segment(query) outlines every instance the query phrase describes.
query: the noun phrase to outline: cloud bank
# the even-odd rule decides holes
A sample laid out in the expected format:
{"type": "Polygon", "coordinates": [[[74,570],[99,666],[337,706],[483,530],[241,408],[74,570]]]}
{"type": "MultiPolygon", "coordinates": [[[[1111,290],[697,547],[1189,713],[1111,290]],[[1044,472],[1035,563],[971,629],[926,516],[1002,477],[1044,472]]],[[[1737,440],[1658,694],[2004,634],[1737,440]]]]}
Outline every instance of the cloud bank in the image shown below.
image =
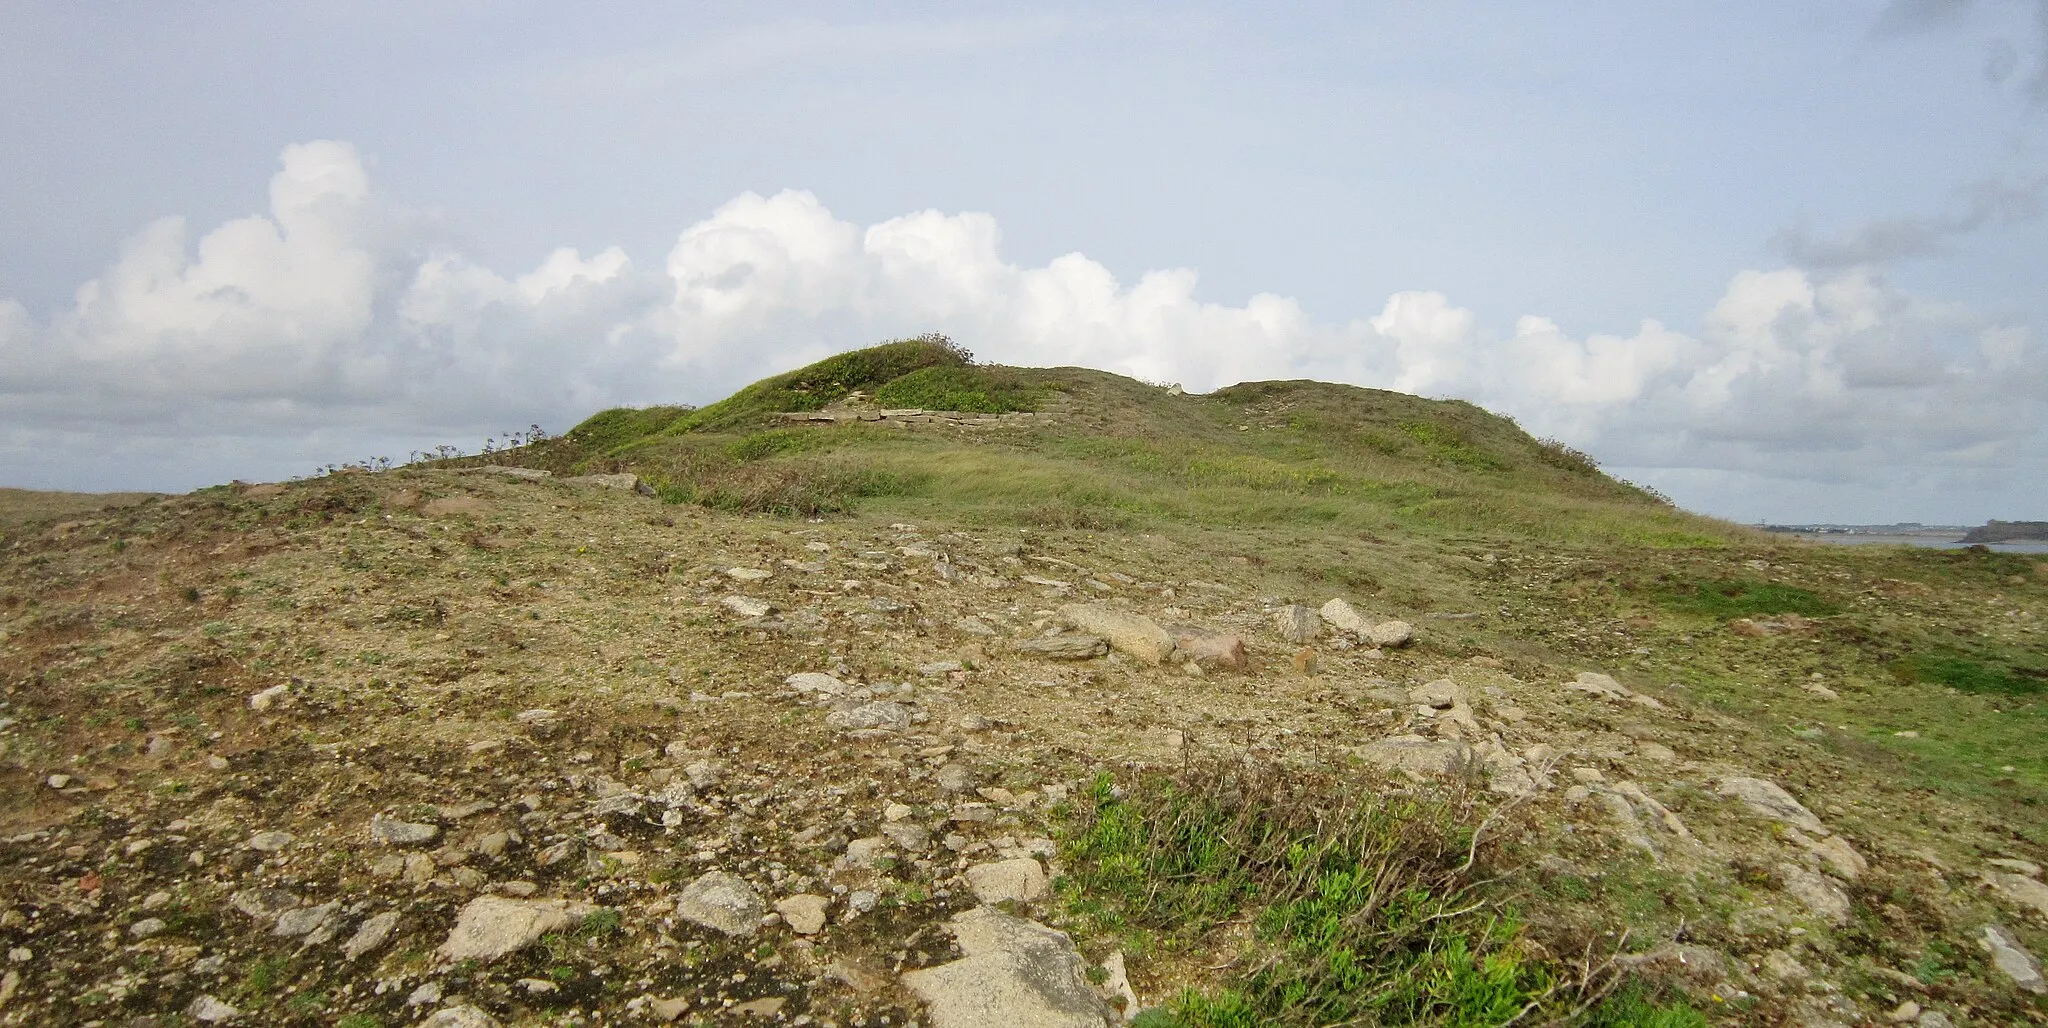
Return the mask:
{"type": "MultiPolygon", "coordinates": [[[[1201,299],[1193,269],[1149,270],[1130,283],[1078,252],[1029,268],[1004,260],[998,223],[989,214],[922,211],[863,227],[837,218],[811,193],[742,194],[682,231],[665,258],[644,263],[619,250],[554,250],[527,272],[508,274],[464,258],[421,219],[378,194],[352,145],[324,140],[286,147],[264,213],[225,223],[196,238],[178,217],[144,226],[69,308],[42,316],[0,299],[0,481],[49,487],[190,487],[216,480],[301,474],[324,462],[465,441],[535,421],[557,430],[608,404],[712,400],[745,382],[841,349],[926,331],[946,331],[990,361],[1032,365],[1081,364],[1202,390],[1246,379],[1312,377],[1476,401],[1682,491],[1775,483],[1876,493],[1903,487],[1934,500],[1945,491],[2007,492],[2019,475],[2048,481],[2041,445],[2048,379],[2027,328],[1899,291],[1869,264],[1842,260],[1735,273],[1692,334],[1646,320],[1627,335],[1579,335],[1534,314],[1500,331],[1438,292],[1410,291],[1359,303],[1373,314],[1346,321],[1321,320],[1284,295],[1257,294],[1238,306],[1201,299]]],[[[1680,500],[1729,513],[1739,507],[1681,494],[1680,500]]]]}

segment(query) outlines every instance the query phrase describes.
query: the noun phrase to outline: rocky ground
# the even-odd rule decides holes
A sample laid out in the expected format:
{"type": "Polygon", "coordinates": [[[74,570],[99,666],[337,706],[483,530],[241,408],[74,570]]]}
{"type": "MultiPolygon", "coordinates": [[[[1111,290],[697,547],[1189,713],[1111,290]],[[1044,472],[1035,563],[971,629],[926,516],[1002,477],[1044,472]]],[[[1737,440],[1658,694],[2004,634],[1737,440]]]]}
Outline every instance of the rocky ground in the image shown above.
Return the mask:
{"type": "Polygon", "coordinates": [[[1212,758],[1321,762],[1393,788],[1473,786],[1489,797],[1505,893],[1535,919],[1575,920],[1613,943],[1600,959],[1673,984],[1714,1022],[1806,1025],[2039,1023],[2048,1013],[2037,955],[2048,950],[2048,897],[2037,830],[2014,831],[1948,795],[1875,779],[1853,746],[1789,734],[1608,662],[1448,645],[1459,613],[1376,608],[1362,596],[1286,595],[1257,554],[1206,551],[1163,536],[901,523],[861,516],[812,521],[742,517],[658,502],[616,477],[570,480],[493,470],[408,470],[203,492],[36,527],[0,542],[0,783],[0,1024],[437,1024],[1108,1025],[1215,978],[1213,954],[1089,934],[1069,918],[1061,892],[1063,811],[1093,774],[1212,758]]]}

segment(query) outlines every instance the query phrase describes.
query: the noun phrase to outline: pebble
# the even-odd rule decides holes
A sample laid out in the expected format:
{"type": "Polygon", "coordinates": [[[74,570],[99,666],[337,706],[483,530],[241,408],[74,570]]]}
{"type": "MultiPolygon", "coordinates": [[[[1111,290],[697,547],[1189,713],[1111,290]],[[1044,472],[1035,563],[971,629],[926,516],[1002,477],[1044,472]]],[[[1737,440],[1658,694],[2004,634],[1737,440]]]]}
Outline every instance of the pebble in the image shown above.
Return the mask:
{"type": "Polygon", "coordinates": [[[714,870],[701,875],[685,886],[678,897],[676,912],[678,917],[731,936],[751,935],[760,928],[765,906],[760,896],[748,882],[729,873],[714,870]]]}
{"type": "Polygon", "coordinates": [[[165,931],[168,927],[166,922],[160,918],[150,917],[135,922],[129,927],[128,932],[130,936],[139,940],[151,938],[165,931]]]}
{"type": "Polygon", "coordinates": [[[295,840],[295,836],[288,832],[272,830],[255,833],[244,843],[249,849],[267,853],[274,853],[284,850],[295,840]]]}

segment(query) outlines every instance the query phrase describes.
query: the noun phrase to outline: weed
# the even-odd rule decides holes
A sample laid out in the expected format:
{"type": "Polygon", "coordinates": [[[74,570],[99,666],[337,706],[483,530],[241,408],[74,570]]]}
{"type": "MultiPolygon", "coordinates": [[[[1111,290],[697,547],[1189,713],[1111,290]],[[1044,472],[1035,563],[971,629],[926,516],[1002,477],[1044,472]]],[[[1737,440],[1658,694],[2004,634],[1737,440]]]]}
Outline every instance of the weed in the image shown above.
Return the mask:
{"type": "Polygon", "coordinates": [[[1245,969],[1221,992],[1184,994],[1172,1007],[1173,1023],[1196,1026],[1377,1022],[1500,1025],[1542,1004],[1560,986],[1560,975],[1525,956],[1517,922],[1473,891],[1473,806],[1465,798],[1385,795],[1316,772],[1259,765],[1196,764],[1170,775],[1152,775],[1120,787],[1106,775],[1096,778],[1073,813],[1063,843],[1072,875],[1063,883],[1070,907],[1084,922],[1114,932],[1138,929],[1160,933],[1170,946],[1192,946],[1204,933],[1253,907],[1256,943],[1238,961],[1245,969]]]}
{"type": "Polygon", "coordinates": [[[622,924],[622,918],[619,912],[610,908],[603,908],[586,915],[578,929],[577,935],[584,940],[609,938],[619,932],[622,924]]]}

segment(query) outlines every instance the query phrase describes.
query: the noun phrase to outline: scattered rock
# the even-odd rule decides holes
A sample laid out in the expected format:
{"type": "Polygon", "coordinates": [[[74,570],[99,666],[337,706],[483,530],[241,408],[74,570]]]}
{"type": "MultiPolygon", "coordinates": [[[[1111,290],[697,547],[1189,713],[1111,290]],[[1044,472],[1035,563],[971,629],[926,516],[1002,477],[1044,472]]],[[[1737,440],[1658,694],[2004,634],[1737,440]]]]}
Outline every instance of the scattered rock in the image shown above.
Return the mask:
{"type": "Polygon", "coordinates": [[[1990,956],[1995,967],[2024,991],[2036,994],[2048,993],[2048,980],[2044,980],[2039,961],[2024,948],[2012,932],[2001,925],[1987,925],[1982,928],[1979,944],[1990,956]]]}
{"type": "Polygon", "coordinates": [[[1322,619],[1314,610],[1306,606],[1293,604],[1279,607],[1274,613],[1274,622],[1281,637],[1289,643],[1304,644],[1314,641],[1320,634],[1322,629],[1322,619]]]}
{"type": "Polygon", "coordinates": [[[295,908],[280,915],[273,930],[274,935],[293,938],[310,936],[326,926],[340,908],[340,901],[331,901],[325,904],[295,908]]]}
{"type": "Polygon", "coordinates": [[[2020,874],[1998,871],[1987,871],[1980,874],[1981,879],[1995,891],[2008,899],[2032,908],[2048,918],[2048,884],[2020,874]]]}
{"type": "Polygon", "coordinates": [[[1778,874],[1783,882],[1786,893],[1798,900],[1815,916],[1832,925],[1847,924],[1851,913],[1850,900],[1842,890],[1824,876],[1794,864],[1783,864],[1778,867],[1778,874]]]}
{"type": "Polygon", "coordinates": [[[1110,647],[1107,641],[1095,636],[1079,634],[1066,634],[1055,636],[1017,641],[1014,648],[1020,653],[1052,660],[1085,660],[1100,657],[1108,653],[1110,647]]]}
{"type": "Polygon", "coordinates": [[[373,816],[369,830],[372,841],[389,846],[417,846],[432,842],[441,834],[437,825],[401,821],[378,814],[373,816]]]}
{"type": "Polygon", "coordinates": [[[230,898],[231,906],[248,916],[260,920],[272,920],[300,905],[298,897],[288,891],[277,889],[253,889],[236,892],[230,898]]]}
{"type": "Polygon", "coordinates": [[[416,1028],[501,1028],[500,1022],[479,1008],[467,1004],[443,1008],[419,1022],[416,1028]]]}
{"type": "Polygon", "coordinates": [[[1985,862],[1990,866],[2014,873],[2031,877],[2041,877],[2042,869],[2040,865],[2030,861],[2012,858],[1993,858],[1985,862]]]}
{"type": "Polygon", "coordinates": [[[750,583],[762,581],[772,577],[772,572],[766,570],[747,567],[733,567],[725,570],[724,574],[737,581],[750,583]]]}
{"type": "Polygon", "coordinates": [[[842,696],[852,691],[852,687],[832,676],[818,672],[802,672],[783,679],[781,683],[800,692],[820,692],[826,696],[842,696]]]}
{"type": "Polygon", "coordinates": [[[1317,651],[1312,647],[1305,646],[1296,652],[1292,661],[1293,667],[1298,674],[1309,676],[1315,676],[1320,671],[1317,651]]]}
{"type": "Polygon", "coordinates": [[[635,475],[628,473],[616,474],[592,474],[569,477],[562,480],[565,484],[576,486],[590,486],[653,495],[654,491],[651,487],[646,485],[635,475]]]}
{"type": "Polygon", "coordinates": [[[1321,607],[1320,614],[1322,621],[1339,630],[1363,639],[1370,635],[1371,625],[1346,601],[1340,598],[1333,598],[1321,607]]]}
{"type": "Polygon", "coordinates": [[[1241,670],[1248,664],[1245,645],[1241,637],[1190,625],[1174,626],[1171,632],[1177,654],[1205,669],[1241,670]]]}
{"type": "Polygon", "coordinates": [[[400,919],[399,913],[392,911],[378,914],[366,919],[343,945],[342,952],[347,959],[352,960],[381,948],[391,937],[400,919]]]}
{"type": "Polygon", "coordinates": [[[1043,867],[1034,858],[1023,857],[972,866],[966,870],[965,876],[972,891],[981,903],[991,905],[1005,902],[1020,903],[1036,902],[1047,894],[1048,884],[1043,867]]]}
{"type": "Polygon", "coordinates": [[[719,601],[722,606],[736,615],[746,618],[762,618],[774,613],[776,609],[769,601],[738,595],[727,595],[719,601]]]}
{"type": "Polygon", "coordinates": [[[937,785],[946,792],[955,793],[967,792],[973,790],[974,776],[970,769],[960,763],[948,763],[939,768],[935,776],[937,785]]]}
{"type": "Polygon", "coordinates": [[[241,1011],[212,995],[202,994],[190,1002],[185,1008],[185,1014],[197,1021],[210,1024],[229,1022],[241,1016],[241,1011]]]}
{"type": "Polygon", "coordinates": [[[258,712],[268,711],[275,707],[289,705],[290,683],[281,683],[250,695],[248,705],[251,710],[258,712]]]}
{"type": "Polygon", "coordinates": [[[1457,740],[1433,740],[1413,735],[1402,735],[1379,740],[1358,748],[1357,753],[1361,758],[1386,769],[1409,772],[1426,776],[1444,776],[1462,773],[1474,767],[1474,754],[1469,746],[1457,740]]]}
{"type": "Polygon", "coordinates": [[[1413,628],[1407,622],[1395,620],[1373,624],[1365,635],[1366,640],[1376,647],[1385,648],[1397,648],[1406,646],[1413,640],[1413,628]]]}
{"type": "Polygon", "coordinates": [[[249,849],[265,853],[276,853],[288,847],[295,840],[295,836],[287,832],[273,830],[255,833],[244,843],[249,849]]]}
{"type": "Polygon", "coordinates": [[[691,881],[680,893],[676,907],[677,917],[734,936],[751,935],[759,929],[765,910],[763,900],[750,884],[736,876],[720,871],[710,871],[691,881]]]}
{"type": "Polygon", "coordinates": [[[1801,689],[1823,700],[1834,701],[1841,699],[1839,694],[1834,690],[1817,682],[1810,682],[1801,683],[1801,689]]]}
{"type": "Polygon", "coordinates": [[[965,956],[954,962],[903,974],[903,984],[926,1003],[933,1028],[1107,1028],[1115,1017],[1086,981],[1087,965],[1064,933],[983,906],[954,916],[948,926],[965,956]]]}
{"type": "Polygon", "coordinates": [[[823,896],[811,894],[799,894],[777,901],[775,909],[795,933],[802,935],[816,934],[825,926],[831,901],[823,896]]]}
{"type": "Polygon", "coordinates": [[[128,933],[131,937],[139,940],[151,938],[164,932],[169,925],[161,918],[149,917],[137,921],[130,925],[128,933]]]}
{"type": "Polygon", "coordinates": [[[1721,779],[1717,789],[1718,795],[1739,800],[1757,815],[1784,823],[1806,831],[1822,835],[1830,834],[1820,819],[1775,783],[1759,778],[1738,776],[1721,779]]]}
{"type": "Polygon", "coordinates": [[[559,899],[513,899],[485,896],[470,901],[462,910],[453,929],[437,952],[452,962],[470,959],[488,962],[522,949],[538,940],[543,935],[573,927],[600,908],[586,903],[559,899]]]}
{"type": "Polygon", "coordinates": [[[827,726],[841,731],[894,733],[908,730],[912,723],[912,716],[909,710],[901,704],[891,701],[872,701],[847,710],[830,713],[824,718],[827,726]]]}
{"type": "Polygon", "coordinates": [[[1059,608],[1059,616],[1076,631],[1100,637],[1112,647],[1145,662],[1155,664],[1163,662],[1174,652],[1175,642],[1167,632],[1151,619],[1135,614],[1114,610],[1098,604],[1069,604],[1059,608]]]}

